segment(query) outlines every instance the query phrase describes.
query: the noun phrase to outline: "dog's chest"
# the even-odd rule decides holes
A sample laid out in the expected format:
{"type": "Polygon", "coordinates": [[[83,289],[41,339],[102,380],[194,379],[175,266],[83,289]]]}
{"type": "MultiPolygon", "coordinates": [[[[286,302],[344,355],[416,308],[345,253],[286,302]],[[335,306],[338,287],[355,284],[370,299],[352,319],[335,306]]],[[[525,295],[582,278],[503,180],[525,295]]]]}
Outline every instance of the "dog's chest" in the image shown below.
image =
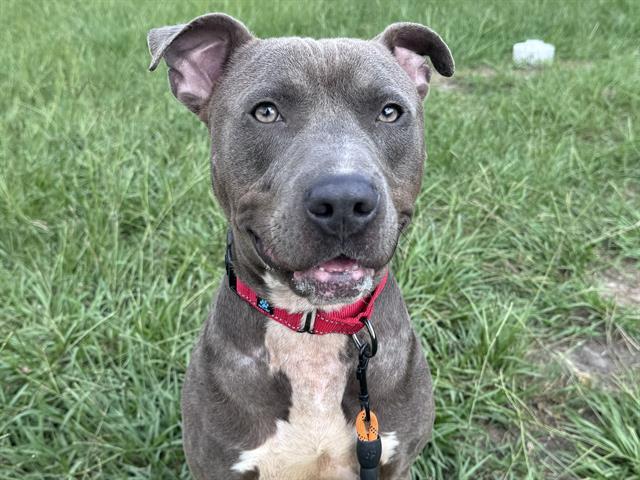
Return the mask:
{"type": "Polygon", "coordinates": [[[341,359],[341,353],[345,350],[349,337],[342,335],[315,336],[294,332],[274,322],[269,322],[265,338],[265,345],[269,355],[269,366],[273,373],[281,371],[289,378],[292,390],[292,402],[288,421],[278,420],[276,433],[258,448],[243,452],[233,469],[240,472],[258,469],[261,479],[295,480],[312,478],[317,479],[350,480],[356,479],[355,438],[353,427],[347,424],[341,407],[341,403],[347,380],[347,366],[341,359]]]}

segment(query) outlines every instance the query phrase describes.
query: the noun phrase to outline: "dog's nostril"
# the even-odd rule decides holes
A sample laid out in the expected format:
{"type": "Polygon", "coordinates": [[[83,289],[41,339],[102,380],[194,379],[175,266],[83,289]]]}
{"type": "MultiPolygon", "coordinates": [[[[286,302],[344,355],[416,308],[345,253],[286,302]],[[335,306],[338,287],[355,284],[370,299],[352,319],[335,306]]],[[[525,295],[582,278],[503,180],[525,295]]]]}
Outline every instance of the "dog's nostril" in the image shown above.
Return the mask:
{"type": "Polygon", "coordinates": [[[318,217],[331,217],[333,214],[333,208],[330,204],[326,203],[321,203],[316,205],[309,209],[312,214],[318,217]]]}
{"type": "Polygon", "coordinates": [[[359,202],[354,205],[354,213],[357,215],[364,216],[368,215],[373,211],[374,207],[373,203],[363,202],[359,202]]]}

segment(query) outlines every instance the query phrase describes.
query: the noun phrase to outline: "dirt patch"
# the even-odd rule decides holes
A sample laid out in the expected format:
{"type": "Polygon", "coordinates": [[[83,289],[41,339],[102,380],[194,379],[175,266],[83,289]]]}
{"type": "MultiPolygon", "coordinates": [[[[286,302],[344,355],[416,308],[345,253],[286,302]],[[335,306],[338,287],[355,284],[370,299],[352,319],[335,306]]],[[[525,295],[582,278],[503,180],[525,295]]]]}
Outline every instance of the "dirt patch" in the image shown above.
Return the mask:
{"type": "Polygon", "coordinates": [[[504,78],[511,76],[518,78],[527,78],[532,77],[552,68],[558,68],[571,70],[591,66],[592,62],[574,61],[560,61],[556,60],[552,66],[518,66],[514,65],[501,67],[501,70],[485,65],[478,66],[471,69],[461,69],[457,70],[453,77],[444,77],[438,74],[429,61],[432,72],[430,83],[430,87],[435,90],[457,93],[463,93],[473,90],[473,83],[472,78],[477,77],[485,79],[489,79],[497,77],[500,72],[504,78]]]}
{"type": "Polygon", "coordinates": [[[487,66],[480,66],[473,69],[461,70],[457,71],[453,77],[444,77],[438,74],[433,67],[431,67],[432,73],[430,83],[430,87],[441,91],[454,92],[463,92],[471,89],[471,84],[468,80],[472,77],[492,78],[497,74],[496,70],[487,66]]]}
{"type": "Polygon", "coordinates": [[[602,273],[597,280],[602,295],[613,300],[616,304],[626,307],[633,307],[640,308],[640,268],[633,262],[627,262],[618,268],[609,268],[602,273]]]}
{"type": "MultiPolygon", "coordinates": [[[[498,75],[500,71],[488,66],[479,66],[472,69],[463,69],[456,71],[453,77],[444,77],[440,75],[432,68],[432,74],[430,82],[430,87],[435,90],[456,93],[467,93],[472,91],[476,86],[474,80],[483,79],[495,79],[498,75]]],[[[524,78],[532,76],[541,72],[544,68],[531,67],[533,68],[520,68],[512,67],[502,71],[501,81],[512,81],[513,76],[524,78]]]]}
{"type": "MultiPolygon", "coordinates": [[[[546,393],[561,390],[576,380],[583,385],[590,387],[598,387],[610,390],[618,390],[621,384],[636,381],[640,376],[640,340],[624,330],[620,325],[610,335],[587,338],[571,338],[530,351],[526,357],[545,374],[546,382],[542,385],[541,398],[546,398],[546,393]]],[[[543,414],[541,418],[545,424],[553,424],[553,415],[543,407],[545,402],[534,405],[536,412],[543,414]]]]}
{"type": "Polygon", "coordinates": [[[518,429],[514,426],[508,428],[500,424],[492,422],[483,422],[482,425],[488,436],[489,443],[487,445],[488,448],[506,443],[513,443],[518,437],[518,429]]]}
{"type": "Polygon", "coordinates": [[[433,89],[443,91],[460,91],[464,89],[464,88],[460,81],[457,77],[457,72],[455,77],[444,77],[436,73],[432,75],[430,82],[430,89],[433,89]]]}
{"type": "Polygon", "coordinates": [[[623,337],[608,342],[602,339],[592,339],[570,348],[560,353],[561,358],[572,373],[582,384],[589,385],[597,384],[607,387],[615,387],[617,380],[624,377],[633,372],[640,370],[640,348],[633,339],[623,337]]]}
{"type": "Polygon", "coordinates": [[[567,437],[550,433],[546,433],[537,438],[538,446],[528,445],[529,452],[534,462],[542,466],[542,470],[543,478],[551,478],[559,480],[577,479],[577,477],[567,471],[566,466],[567,458],[574,458],[577,456],[574,445],[567,437]]]}
{"type": "MultiPolygon", "coordinates": [[[[560,419],[557,413],[551,413],[553,407],[542,399],[536,399],[528,403],[528,412],[532,418],[528,418],[526,426],[527,436],[525,447],[529,456],[544,474],[544,478],[567,479],[576,477],[563,473],[566,469],[564,459],[575,456],[575,450],[571,441],[559,430],[558,423],[560,419]]],[[[509,424],[488,421],[480,423],[487,436],[483,448],[491,452],[498,458],[510,455],[511,448],[520,441],[521,433],[516,420],[509,424]]]]}

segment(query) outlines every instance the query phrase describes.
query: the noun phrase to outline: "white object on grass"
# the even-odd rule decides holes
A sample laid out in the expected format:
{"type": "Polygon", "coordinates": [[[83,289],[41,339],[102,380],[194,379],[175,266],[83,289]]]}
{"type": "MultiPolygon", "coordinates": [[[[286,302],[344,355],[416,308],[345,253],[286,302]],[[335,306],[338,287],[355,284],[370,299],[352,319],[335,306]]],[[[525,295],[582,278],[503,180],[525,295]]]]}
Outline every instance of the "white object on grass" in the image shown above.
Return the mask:
{"type": "Polygon", "coordinates": [[[555,51],[554,45],[546,43],[541,40],[535,39],[529,39],[524,42],[514,44],[513,49],[513,58],[515,63],[519,65],[537,65],[545,63],[551,63],[554,57],[555,51]]]}

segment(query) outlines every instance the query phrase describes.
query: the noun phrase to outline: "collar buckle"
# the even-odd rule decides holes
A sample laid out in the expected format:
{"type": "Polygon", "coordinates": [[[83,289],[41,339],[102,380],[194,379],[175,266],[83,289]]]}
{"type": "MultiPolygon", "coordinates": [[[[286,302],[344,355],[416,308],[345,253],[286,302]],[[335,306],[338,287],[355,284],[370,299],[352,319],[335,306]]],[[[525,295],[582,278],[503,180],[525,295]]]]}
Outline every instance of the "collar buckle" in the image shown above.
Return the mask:
{"type": "Polygon", "coordinates": [[[378,343],[376,334],[374,329],[368,318],[365,317],[360,320],[365,326],[369,335],[370,339],[370,343],[366,342],[361,342],[357,335],[353,333],[352,338],[356,348],[368,358],[370,358],[376,355],[378,347],[378,343]]]}
{"type": "Polygon", "coordinates": [[[314,309],[304,315],[301,320],[300,327],[297,332],[301,333],[305,333],[314,334],[314,330],[316,317],[317,313],[317,309],[314,309]]]}

